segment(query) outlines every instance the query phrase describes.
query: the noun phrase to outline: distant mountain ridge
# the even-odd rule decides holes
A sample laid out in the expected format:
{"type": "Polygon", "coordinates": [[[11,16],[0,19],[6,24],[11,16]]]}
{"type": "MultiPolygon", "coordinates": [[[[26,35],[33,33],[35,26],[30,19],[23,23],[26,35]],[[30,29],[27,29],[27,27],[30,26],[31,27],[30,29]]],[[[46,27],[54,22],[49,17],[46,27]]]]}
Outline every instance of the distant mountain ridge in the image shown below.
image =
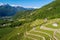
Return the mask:
{"type": "Polygon", "coordinates": [[[18,12],[18,11],[29,10],[33,10],[35,8],[26,8],[18,6],[15,7],[8,4],[2,4],[4,5],[0,5],[0,17],[7,16],[11,16],[18,12]]]}

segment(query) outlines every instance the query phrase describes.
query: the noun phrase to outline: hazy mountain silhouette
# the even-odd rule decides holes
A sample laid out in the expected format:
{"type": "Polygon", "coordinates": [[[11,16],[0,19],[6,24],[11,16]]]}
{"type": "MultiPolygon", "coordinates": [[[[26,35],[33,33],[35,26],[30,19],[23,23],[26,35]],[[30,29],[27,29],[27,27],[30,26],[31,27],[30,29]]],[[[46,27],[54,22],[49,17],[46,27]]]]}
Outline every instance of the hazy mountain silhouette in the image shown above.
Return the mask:
{"type": "Polygon", "coordinates": [[[12,6],[8,4],[2,4],[4,5],[0,5],[0,17],[5,16],[11,16],[15,14],[16,12],[26,10],[33,10],[33,8],[26,8],[18,6],[16,7],[12,6]]]}

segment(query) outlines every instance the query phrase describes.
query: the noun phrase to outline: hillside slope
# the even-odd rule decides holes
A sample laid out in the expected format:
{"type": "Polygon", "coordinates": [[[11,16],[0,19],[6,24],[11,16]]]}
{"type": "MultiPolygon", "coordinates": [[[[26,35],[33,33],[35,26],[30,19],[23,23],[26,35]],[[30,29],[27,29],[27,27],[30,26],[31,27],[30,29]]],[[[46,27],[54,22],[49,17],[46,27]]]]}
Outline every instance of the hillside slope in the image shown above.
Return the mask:
{"type": "Polygon", "coordinates": [[[16,18],[15,21],[11,22],[11,25],[9,25],[4,28],[0,29],[0,40],[60,40],[60,36],[59,38],[60,34],[60,1],[59,0],[55,0],[57,1],[54,1],[51,3],[42,7],[42,8],[31,11],[23,11],[16,14],[18,15],[13,16],[16,18]],[[12,26],[12,27],[11,28],[11,26],[12,26]],[[6,31],[6,32],[5,33],[5,31],[6,31]]]}
{"type": "Polygon", "coordinates": [[[56,18],[60,18],[60,2],[58,1],[53,1],[53,2],[45,6],[44,6],[41,8],[35,11],[34,11],[32,15],[29,16],[33,19],[35,18],[36,20],[37,18],[40,19],[48,18],[49,19],[56,18]]]}

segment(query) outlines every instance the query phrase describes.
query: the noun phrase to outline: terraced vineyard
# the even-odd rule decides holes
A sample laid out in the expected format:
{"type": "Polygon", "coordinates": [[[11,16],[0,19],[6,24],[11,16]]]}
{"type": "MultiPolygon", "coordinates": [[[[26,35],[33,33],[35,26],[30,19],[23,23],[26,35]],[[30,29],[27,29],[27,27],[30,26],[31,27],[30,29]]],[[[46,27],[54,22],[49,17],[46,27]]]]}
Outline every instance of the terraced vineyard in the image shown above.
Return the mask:
{"type": "MultiPolygon", "coordinates": [[[[60,19],[51,19],[53,20],[49,20],[45,23],[41,25],[39,25],[29,31],[26,32],[25,36],[25,40],[60,40],[60,36],[59,38],[60,32],[60,24],[59,23],[60,19]],[[56,23],[54,22],[58,23],[58,26],[51,25],[54,23],[56,23]],[[49,24],[50,24],[50,25],[49,26],[49,24]]],[[[37,24],[38,24],[38,23],[37,22],[37,24]]]]}
{"type": "Polygon", "coordinates": [[[15,28],[5,28],[5,29],[0,29],[0,40],[60,40],[60,37],[59,37],[60,36],[60,23],[59,23],[60,19],[57,18],[57,19],[48,20],[45,22],[45,20],[44,19],[37,19],[37,20],[35,20],[34,22],[32,22],[28,25],[28,23],[24,24],[24,26],[23,25],[19,27],[15,27],[15,28]],[[53,25],[54,23],[55,25],[53,25]],[[30,25],[30,27],[29,26],[30,25]],[[27,26],[25,27],[25,26],[27,26]],[[30,28],[31,27],[31,29],[30,28]],[[39,22],[40,22],[40,23],[39,22]],[[57,26],[56,25],[57,25],[57,26]],[[29,30],[28,29],[29,29],[29,30]],[[5,30],[5,31],[4,30],[5,30]],[[5,32],[6,31],[6,32],[5,32]]]}

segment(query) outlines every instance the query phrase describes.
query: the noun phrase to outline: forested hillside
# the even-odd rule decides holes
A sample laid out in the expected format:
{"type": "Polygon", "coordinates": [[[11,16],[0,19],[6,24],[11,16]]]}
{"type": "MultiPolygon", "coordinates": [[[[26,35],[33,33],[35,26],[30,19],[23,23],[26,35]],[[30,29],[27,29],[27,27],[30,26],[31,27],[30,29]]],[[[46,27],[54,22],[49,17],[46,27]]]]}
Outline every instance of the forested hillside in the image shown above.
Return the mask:
{"type": "Polygon", "coordinates": [[[60,2],[58,1],[53,1],[53,2],[45,6],[44,6],[41,8],[33,12],[33,14],[31,16],[32,20],[33,18],[38,19],[36,18],[41,19],[47,18],[50,19],[56,18],[60,18],[60,2]]]}

